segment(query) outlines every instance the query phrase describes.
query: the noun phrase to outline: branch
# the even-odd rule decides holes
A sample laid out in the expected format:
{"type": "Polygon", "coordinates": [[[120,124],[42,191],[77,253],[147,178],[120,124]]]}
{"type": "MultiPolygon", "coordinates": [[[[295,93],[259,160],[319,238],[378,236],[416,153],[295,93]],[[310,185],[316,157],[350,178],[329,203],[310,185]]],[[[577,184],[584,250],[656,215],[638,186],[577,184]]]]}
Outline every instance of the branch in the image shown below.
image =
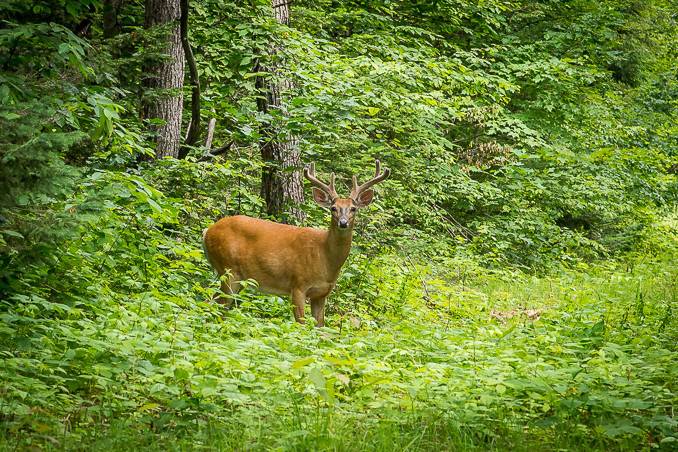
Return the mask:
{"type": "Polygon", "coordinates": [[[227,153],[234,144],[233,140],[221,147],[216,149],[213,151],[209,151],[204,154],[198,161],[202,162],[205,161],[210,161],[215,157],[227,153]]]}
{"type": "Polygon", "coordinates": [[[180,28],[181,40],[186,60],[188,64],[192,87],[191,106],[191,120],[185,142],[181,148],[179,154],[180,159],[185,158],[189,151],[189,147],[194,145],[198,140],[200,136],[200,81],[194,56],[188,38],[188,22],[189,0],[181,0],[181,9],[180,28]]]}

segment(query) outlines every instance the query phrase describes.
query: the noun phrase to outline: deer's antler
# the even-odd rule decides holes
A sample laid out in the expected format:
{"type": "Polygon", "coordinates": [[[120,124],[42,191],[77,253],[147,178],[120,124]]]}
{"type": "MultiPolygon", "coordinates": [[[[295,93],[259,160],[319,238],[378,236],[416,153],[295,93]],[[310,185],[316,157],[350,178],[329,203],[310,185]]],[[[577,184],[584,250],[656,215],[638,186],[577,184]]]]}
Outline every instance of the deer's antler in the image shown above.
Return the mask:
{"type": "Polygon", "coordinates": [[[357,200],[360,194],[366,190],[370,188],[376,184],[388,178],[390,174],[390,169],[385,167],[383,173],[381,171],[380,162],[378,159],[375,161],[376,167],[375,176],[363,184],[358,186],[358,181],[355,175],[353,177],[353,188],[350,197],[355,200],[357,200]]]}
{"type": "Polygon", "coordinates": [[[339,197],[335,189],[334,182],[335,184],[335,174],[331,172],[329,185],[325,184],[316,178],[315,171],[315,163],[311,162],[308,166],[304,168],[304,175],[311,183],[315,187],[323,191],[329,195],[333,200],[339,197]]]}

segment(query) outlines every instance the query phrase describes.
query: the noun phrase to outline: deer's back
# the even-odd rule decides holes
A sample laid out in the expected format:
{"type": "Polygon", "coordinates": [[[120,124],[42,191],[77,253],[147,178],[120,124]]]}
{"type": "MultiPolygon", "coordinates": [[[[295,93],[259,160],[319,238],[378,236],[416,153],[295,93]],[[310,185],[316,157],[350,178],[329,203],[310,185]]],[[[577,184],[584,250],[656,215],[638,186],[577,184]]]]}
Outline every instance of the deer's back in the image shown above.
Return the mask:
{"type": "Polygon", "coordinates": [[[223,218],[207,229],[204,235],[204,244],[209,261],[217,272],[222,275],[226,269],[236,273],[243,279],[251,278],[257,280],[262,288],[274,289],[281,287],[285,289],[294,284],[294,279],[304,274],[307,268],[321,264],[317,260],[320,256],[318,252],[327,232],[311,228],[302,228],[239,215],[223,218]]]}

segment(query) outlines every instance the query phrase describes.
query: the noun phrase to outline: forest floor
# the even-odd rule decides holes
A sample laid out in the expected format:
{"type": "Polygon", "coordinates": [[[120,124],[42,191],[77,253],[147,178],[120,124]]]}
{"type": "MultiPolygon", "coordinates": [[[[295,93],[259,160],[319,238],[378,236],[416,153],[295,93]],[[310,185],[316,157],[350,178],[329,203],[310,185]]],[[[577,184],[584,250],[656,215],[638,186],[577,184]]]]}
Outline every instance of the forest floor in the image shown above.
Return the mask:
{"type": "MultiPolygon", "coordinates": [[[[293,323],[286,301],[252,296],[238,308],[225,312],[211,303],[197,303],[159,292],[140,293],[126,303],[104,303],[96,316],[65,315],[39,338],[40,347],[2,354],[3,399],[0,449],[137,450],[449,450],[670,449],[677,446],[675,409],[678,379],[675,258],[666,258],[627,265],[599,265],[555,276],[481,275],[460,279],[456,271],[417,269],[394,290],[387,310],[372,306],[370,315],[330,313],[326,329],[293,323]]],[[[38,331],[49,321],[41,319],[31,326],[38,331]]],[[[59,309],[45,300],[41,309],[59,309]]]]}

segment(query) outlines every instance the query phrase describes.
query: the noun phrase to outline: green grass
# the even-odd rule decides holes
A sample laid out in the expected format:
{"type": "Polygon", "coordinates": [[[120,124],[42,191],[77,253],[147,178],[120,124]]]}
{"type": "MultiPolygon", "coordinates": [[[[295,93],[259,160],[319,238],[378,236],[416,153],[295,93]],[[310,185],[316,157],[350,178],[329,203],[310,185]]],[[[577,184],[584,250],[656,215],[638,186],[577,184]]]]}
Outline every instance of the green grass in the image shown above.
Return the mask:
{"type": "Polygon", "coordinates": [[[241,307],[227,312],[199,300],[205,297],[199,286],[187,287],[190,299],[155,289],[125,296],[100,286],[99,299],[87,307],[59,304],[33,296],[3,314],[0,419],[0,449],[139,450],[447,450],[670,449],[676,446],[677,322],[675,258],[654,261],[629,268],[596,266],[545,278],[516,274],[485,274],[477,268],[462,277],[459,268],[396,266],[397,258],[385,257],[361,266],[363,288],[346,287],[347,276],[336,295],[328,329],[294,324],[288,306],[250,295],[241,307]],[[383,288],[365,305],[357,294],[368,291],[373,283],[383,288]]]}

